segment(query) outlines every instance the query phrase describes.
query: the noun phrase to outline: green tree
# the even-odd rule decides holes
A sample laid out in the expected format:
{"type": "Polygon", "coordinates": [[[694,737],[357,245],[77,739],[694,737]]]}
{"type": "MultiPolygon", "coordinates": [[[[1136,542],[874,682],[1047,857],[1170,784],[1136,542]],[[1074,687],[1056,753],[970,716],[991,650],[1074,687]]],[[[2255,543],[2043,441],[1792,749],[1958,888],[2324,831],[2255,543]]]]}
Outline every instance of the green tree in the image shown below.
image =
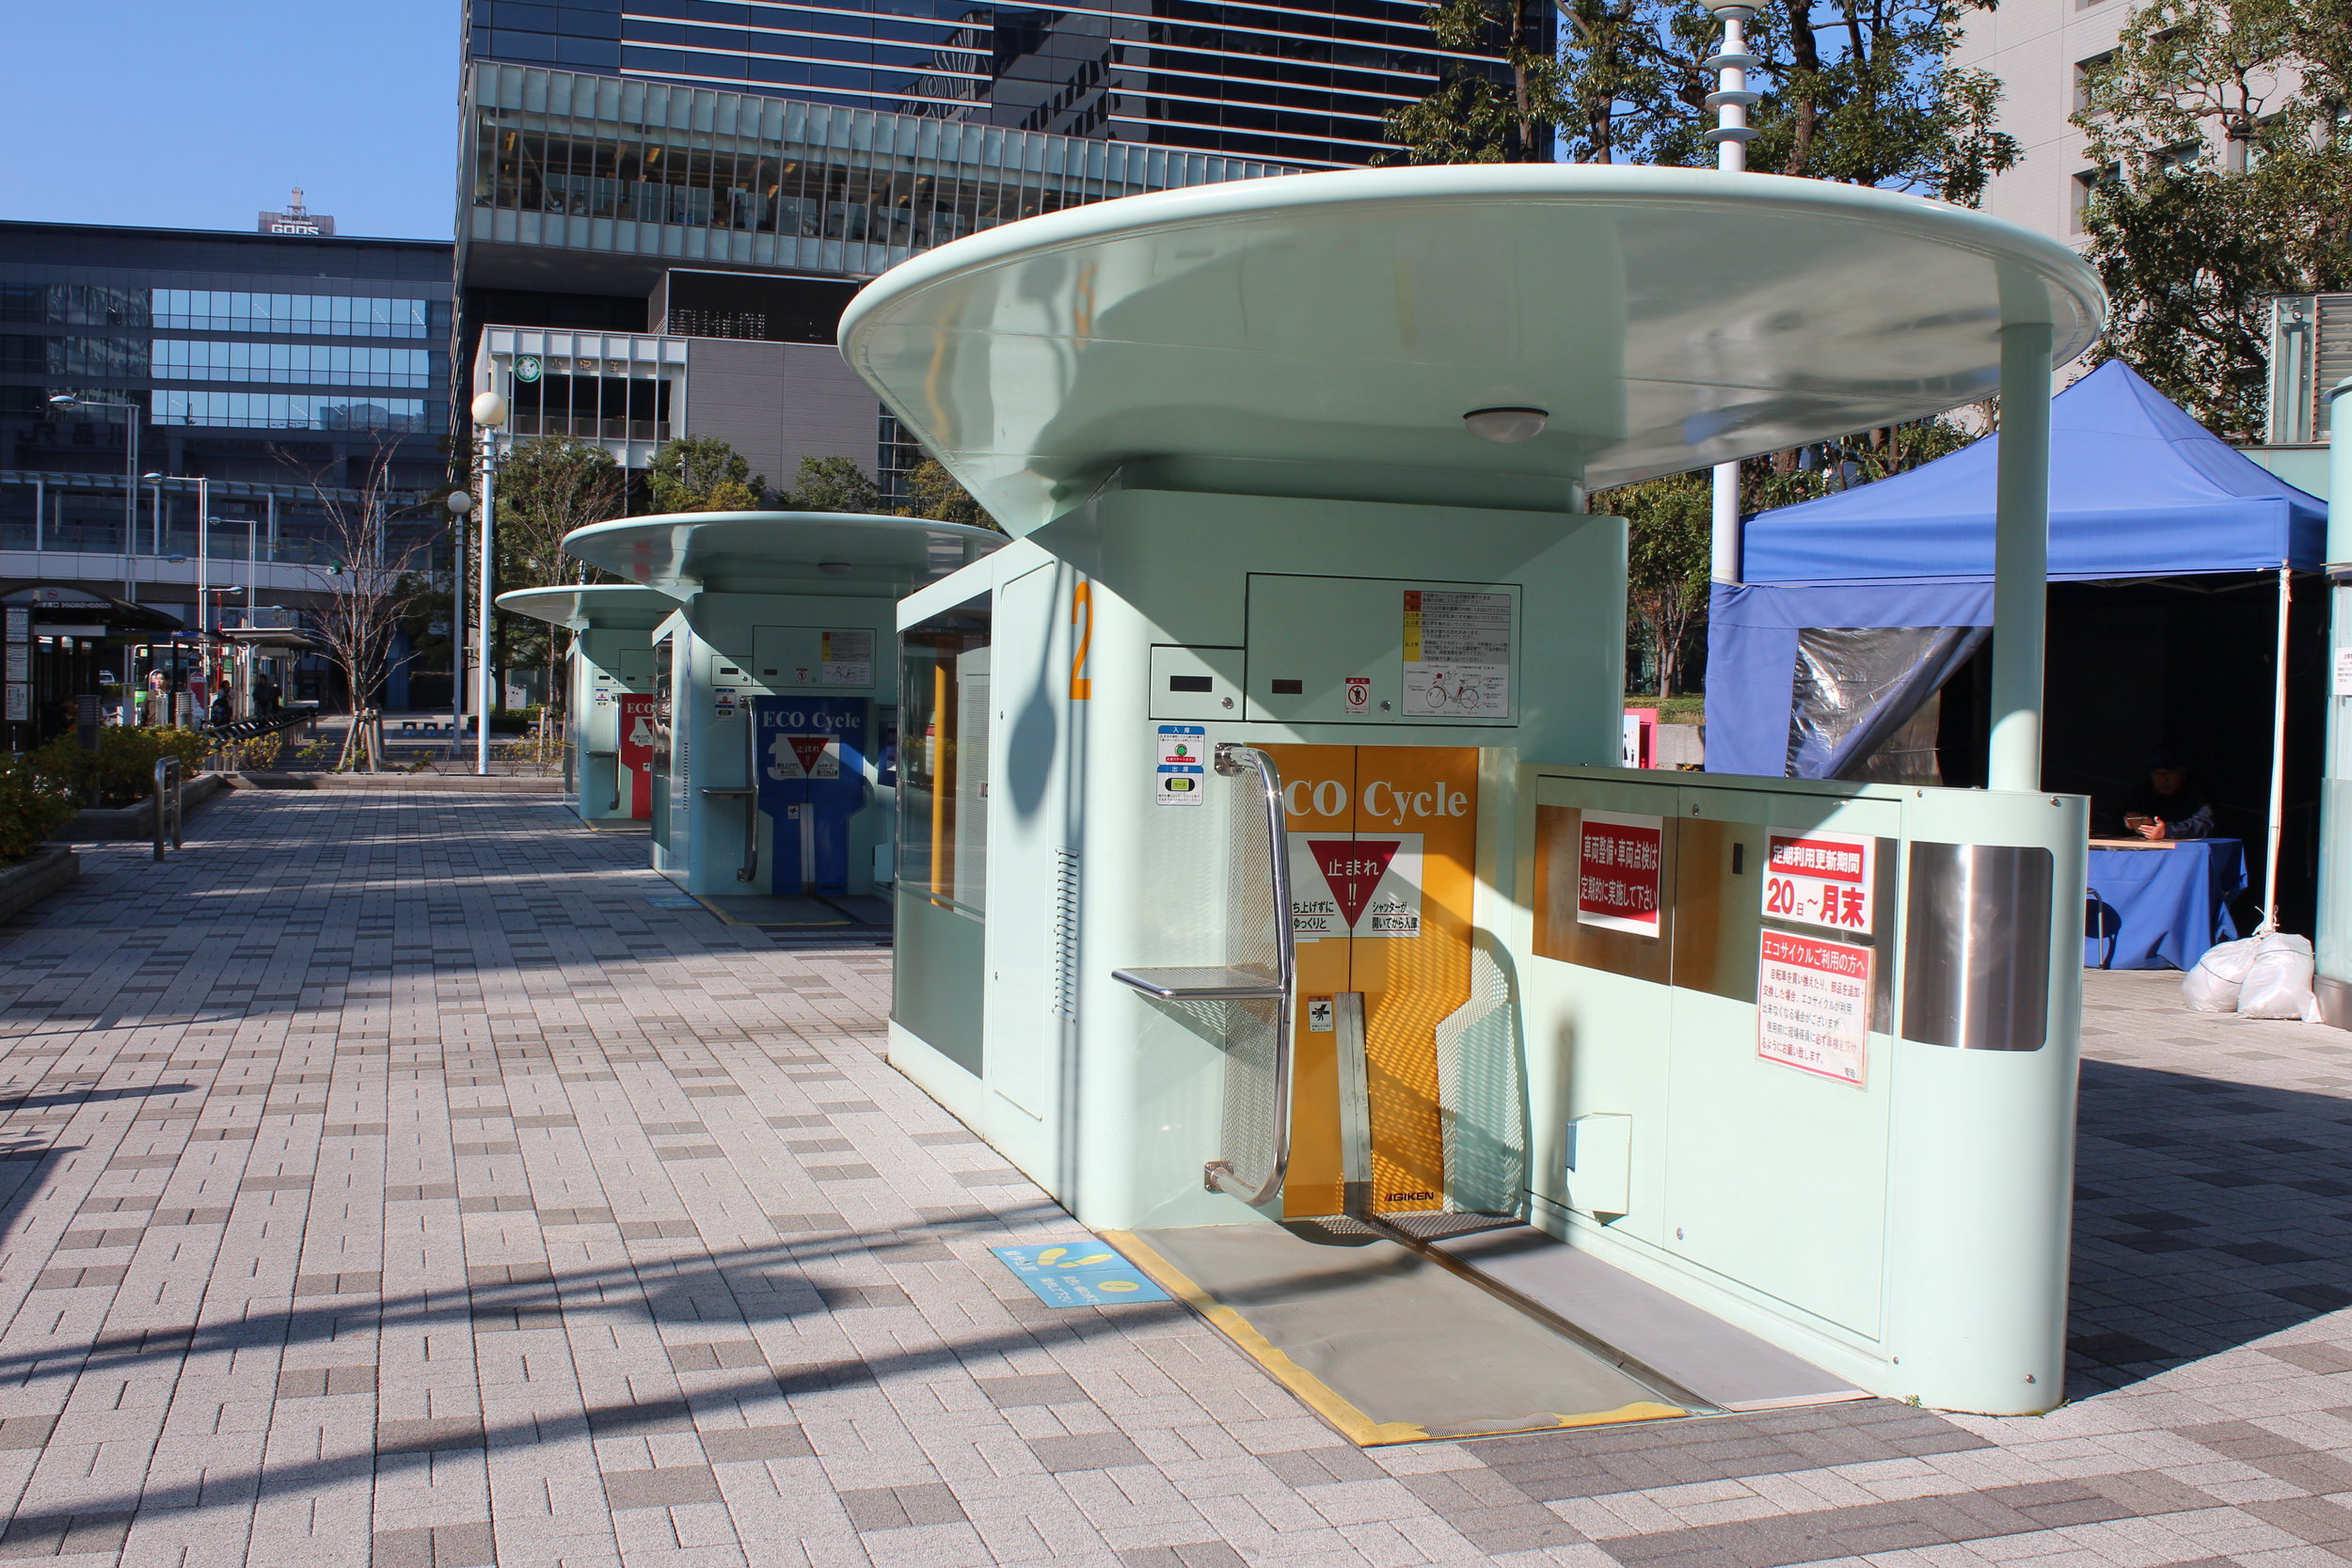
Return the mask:
{"type": "MultiPolygon", "coordinates": [[[[1912,191],[1973,206],[1991,175],[2016,163],[2018,145],[1995,126],[2000,92],[1993,76],[1947,64],[1969,11],[1992,8],[1991,0],[1849,0],[1826,8],[1803,0],[1767,0],[1748,27],[1749,88],[1762,95],[1748,116],[1756,133],[1746,164],[1756,170],[1912,191]]],[[[1504,45],[1512,88],[1465,64],[1452,68],[1427,98],[1389,114],[1387,131],[1415,163],[1488,162],[1550,154],[1528,151],[1529,126],[1558,126],[1558,154],[1568,161],[1700,166],[1715,163],[1714,113],[1704,104],[1718,81],[1703,65],[1721,40],[1722,25],[1695,0],[1553,0],[1560,19],[1555,52],[1523,32],[1504,45]]],[[[1450,48],[1496,47],[1504,37],[1502,0],[1443,0],[1423,17],[1450,48]]]]}
{"type": "Polygon", "coordinates": [[[2268,295],[2352,289],[2352,0],[2152,0],[2131,15],[2112,57],[2089,74],[2075,124],[2087,134],[2090,161],[2105,172],[2084,202],[2090,261],[2098,268],[2113,304],[2101,357],[2122,357],[2209,428],[2230,438],[2259,439],[2268,399],[2268,295]]]}
{"type": "Polygon", "coordinates": [[[844,455],[820,458],[803,457],[799,463],[798,483],[787,498],[788,508],[799,511],[864,514],[887,514],[890,510],[875,479],[853,459],[844,455]]]}
{"type": "Polygon", "coordinates": [[[908,481],[911,502],[904,515],[1001,531],[1000,525],[937,460],[926,458],[910,472],[908,481]]]}
{"type": "MultiPolygon", "coordinates": [[[[494,570],[497,591],[554,585],[580,579],[586,566],[564,551],[563,540],[575,530],[615,517],[621,511],[627,489],[626,475],[603,446],[566,436],[544,436],[522,440],[500,466],[495,492],[494,570]]],[[[546,622],[500,613],[495,622],[501,644],[496,663],[504,668],[533,661],[542,665],[548,702],[558,706],[555,669],[567,634],[546,622]]]]}
{"type": "Polygon", "coordinates": [[[1551,121],[1560,99],[1560,63],[1550,46],[1550,17],[1539,0],[1438,0],[1422,17],[1444,50],[1500,55],[1502,70],[1481,60],[1445,59],[1438,84],[1423,100],[1388,113],[1389,134],[1410,150],[1410,163],[1548,162],[1551,155],[1551,121]]]}
{"type": "Polygon", "coordinates": [[[764,475],[753,475],[747,461],[723,439],[706,436],[680,436],[664,443],[655,451],[648,472],[654,512],[662,514],[689,512],[756,510],[768,485],[764,475]]]}
{"type": "Polygon", "coordinates": [[[1707,471],[1661,477],[1594,497],[1593,510],[1625,516],[1629,525],[1628,609],[1657,652],[1661,697],[1677,695],[1683,650],[1692,626],[1708,603],[1711,533],[1711,478],[1707,471]]]}

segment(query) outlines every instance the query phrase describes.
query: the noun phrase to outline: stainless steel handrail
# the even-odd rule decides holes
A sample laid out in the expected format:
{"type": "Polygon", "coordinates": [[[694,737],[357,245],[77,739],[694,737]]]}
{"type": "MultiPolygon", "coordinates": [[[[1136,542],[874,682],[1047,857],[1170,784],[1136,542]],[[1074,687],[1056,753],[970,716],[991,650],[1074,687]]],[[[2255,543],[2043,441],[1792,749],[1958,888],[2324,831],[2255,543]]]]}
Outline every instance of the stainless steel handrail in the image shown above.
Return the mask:
{"type": "Polygon", "coordinates": [[[166,858],[167,782],[169,787],[170,847],[175,850],[183,847],[184,767],[178,755],[160,757],[153,769],[153,860],[159,862],[166,858]]]}
{"type": "Polygon", "coordinates": [[[1279,995],[1275,1000],[1276,1030],[1273,1069],[1272,1148],[1268,1176],[1255,1191],[1240,1185],[1229,1160],[1212,1160],[1203,1165],[1203,1180],[1206,1189],[1227,1193],[1254,1207],[1270,1202],[1282,1189],[1291,1154],[1292,1052],[1296,991],[1296,958],[1292,918],[1293,905],[1287,848],[1287,821],[1281,780],[1273,760],[1262,749],[1222,741],[1215,749],[1215,767],[1219,774],[1239,780],[1255,771],[1261,791],[1268,838],[1276,933],[1279,995]]]}
{"type": "Polygon", "coordinates": [[[737,881],[752,881],[756,874],[756,790],[749,787],[705,787],[698,788],[697,793],[706,798],[723,800],[742,800],[745,803],[746,824],[745,847],[746,859],[736,874],[737,881]]]}

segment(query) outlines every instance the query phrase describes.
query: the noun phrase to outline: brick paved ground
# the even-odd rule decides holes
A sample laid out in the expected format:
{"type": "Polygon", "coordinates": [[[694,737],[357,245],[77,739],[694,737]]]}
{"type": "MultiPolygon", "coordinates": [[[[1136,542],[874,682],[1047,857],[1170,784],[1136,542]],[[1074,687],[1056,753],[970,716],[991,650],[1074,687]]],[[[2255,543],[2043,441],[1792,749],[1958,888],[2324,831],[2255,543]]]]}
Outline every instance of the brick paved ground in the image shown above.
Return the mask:
{"type": "Polygon", "coordinates": [[[2076,1403],[2040,1420],[1958,1420],[1889,1404],[1363,1452],[1341,1443],[1201,1324],[1168,1306],[1058,1312],[1037,1306],[985,1249],[1077,1235],[1070,1221],[880,1061],[883,954],[793,955],[698,911],[658,909],[641,842],[579,832],[555,805],[495,798],[240,793],[199,816],[189,852],[159,869],[135,846],[92,851],[80,887],[0,935],[0,1501],[12,1506],[0,1557],[145,1565],[964,1564],[1048,1561],[1136,1568],[1502,1561],[1649,1568],[1762,1568],[1838,1558],[1931,1568],[2036,1558],[2051,1565],[2326,1564],[2352,1555],[2352,1035],[2189,1018],[2164,977],[2093,976],[2085,1109],[2076,1403]]]}

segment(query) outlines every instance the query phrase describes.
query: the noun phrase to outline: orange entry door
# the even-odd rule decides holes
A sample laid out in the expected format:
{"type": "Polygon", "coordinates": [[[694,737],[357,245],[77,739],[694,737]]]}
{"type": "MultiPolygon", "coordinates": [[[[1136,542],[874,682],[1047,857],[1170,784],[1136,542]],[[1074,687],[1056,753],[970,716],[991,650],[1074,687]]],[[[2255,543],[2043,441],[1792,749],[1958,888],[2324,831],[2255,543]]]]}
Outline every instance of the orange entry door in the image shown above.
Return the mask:
{"type": "Polygon", "coordinates": [[[1372,1205],[1380,1212],[1442,1209],[1446,1188],[1438,1088],[1437,1027],[1470,999],[1470,918],[1475,867],[1478,754],[1472,748],[1279,745],[1267,748],[1284,779],[1299,993],[1293,1118],[1293,1151],[1284,1206],[1288,1217],[1330,1215],[1343,1207],[1335,996],[1352,991],[1363,996],[1372,1153],[1372,1205]]]}

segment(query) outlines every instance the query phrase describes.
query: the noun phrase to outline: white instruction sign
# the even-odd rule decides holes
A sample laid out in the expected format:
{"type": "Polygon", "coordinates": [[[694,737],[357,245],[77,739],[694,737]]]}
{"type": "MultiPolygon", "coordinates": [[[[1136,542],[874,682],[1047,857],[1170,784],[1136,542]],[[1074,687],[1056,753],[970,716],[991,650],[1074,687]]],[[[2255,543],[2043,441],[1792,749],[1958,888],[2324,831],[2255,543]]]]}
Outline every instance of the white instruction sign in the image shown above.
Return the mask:
{"type": "Polygon", "coordinates": [[[733,720],[740,710],[741,701],[735,687],[713,687],[711,691],[713,719],[720,721],[733,720]]]}
{"type": "Polygon", "coordinates": [[[1407,717],[1466,717],[1502,719],[1509,715],[1512,610],[1509,594],[1410,589],[1403,594],[1404,714],[1407,717]]]}
{"type": "Polygon", "coordinates": [[[865,687],[873,685],[874,632],[863,629],[833,629],[820,632],[820,664],[819,684],[826,686],[865,687]]]}
{"type": "Polygon", "coordinates": [[[1770,834],[1762,895],[1762,913],[1772,917],[1866,934],[1874,932],[1874,841],[1869,837],[1813,832],[1770,834]]]}
{"type": "Polygon", "coordinates": [[[1761,1058],[1857,1086],[1865,1082],[1873,954],[1867,947],[1766,929],[1761,932],[1756,996],[1757,1054],[1761,1058]]]}
{"type": "Polygon", "coordinates": [[[841,775],[841,753],[838,736],[827,735],[798,735],[778,733],[768,747],[771,764],[767,770],[768,778],[783,781],[838,779],[841,775]]]}
{"type": "Polygon", "coordinates": [[[1203,725],[1158,725],[1155,736],[1155,803],[1162,805],[1200,805],[1205,798],[1205,773],[1208,750],[1203,725]]]}
{"type": "Polygon", "coordinates": [[[2352,697],[2352,647],[2344,647],[2335,650],[2333,694],[2339,697],[2352,697]]]}

